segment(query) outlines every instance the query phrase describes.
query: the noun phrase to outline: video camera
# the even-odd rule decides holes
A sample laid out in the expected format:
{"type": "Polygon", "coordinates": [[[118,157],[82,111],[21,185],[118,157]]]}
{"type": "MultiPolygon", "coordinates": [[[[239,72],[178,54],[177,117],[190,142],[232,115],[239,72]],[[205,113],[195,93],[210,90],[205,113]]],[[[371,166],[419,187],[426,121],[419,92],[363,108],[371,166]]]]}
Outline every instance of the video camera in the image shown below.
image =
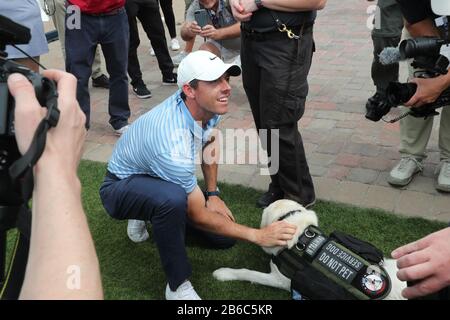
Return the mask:
{"type": "MultiPolygon", "coordinates": [[[[416,77],[423,78],[433,78],[438,76],[447,74],[447,69],[450,63],[448,59],[440,53],[442,46],[446,45],[446,41],[439,38],[429,37],[403,40],[398,49],[392,48],[386,48],[380,55],[380,61],[384,64],[388,64],[408,59],[413,58],[412,67],[423,70],[416,75],[416,77]]],[[[378,121],[389,112],[391,108],[396,107],[408,101],[415,93],[418,86],[414,83],[407,83],[391,82],[388,86],[385,93],[385,100],[378,104],[374,105],[367,105],[367,111],[365,117],[372,121],[378,121]]],[[[411,108],[408,114],[415,117],[426,117],[440,114],[435,110],[450,104],[450,88],[447,88],[433,103],[427,104],[417,108],[411,108]]]]}
{"type": "MultiPolygon", "coordinates": [[[[440,23],[436,25],[443,31],[443,38],[427,37],[405,40],[400,43],[399,48],[386,48],[381,52],[379,57],[382,64],[386,65],[413,58],[411,66],[422,71],[414,73],[416,78],[434,78],[438,76],[447,74],[449,65],[450,53],[450,32],[448,16],[450,15],[450,5],[447,0],[431,0],[431,5],[433,12],[442,17],[435,20],[440,23]],[[443,54],[446,50],[447,54],[443,54]]],[[[376,104],[366,104],[367,111],[365,117],[372,121],[378,121],[389,112],[391,108],[396,107],[410,100],[417,90],[417,85],[414,83],[406,83],[392,82],[388,85],[385,95],[384,100],[376,104]]],[[[450,105],[450,88],[448,88],[432,103],[415,108],[410,108],[410,111],[399,117],[389,122],[395,122],[408,115],[416,117],[426,117],[438,115],[437,109],[444,106],[450,105]]]]}

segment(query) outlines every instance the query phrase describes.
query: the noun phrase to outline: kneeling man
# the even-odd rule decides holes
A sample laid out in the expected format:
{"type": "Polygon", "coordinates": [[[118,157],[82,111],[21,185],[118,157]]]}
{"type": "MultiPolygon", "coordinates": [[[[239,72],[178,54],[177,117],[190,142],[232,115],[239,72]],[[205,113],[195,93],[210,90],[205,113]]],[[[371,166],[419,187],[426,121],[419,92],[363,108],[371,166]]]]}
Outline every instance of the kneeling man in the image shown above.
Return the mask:
{"type": "Polygon", "coordinates": [[[185,248],[185,231],[187,226],[193,228],[213,246],[220,248],[229,248],[235,243],[235,239],[246,240],[265,247],[283,245],[294,236],[296,227],[280,220],[260,230],[237,224],[231,212],[222,200],[216,186],[217,178],[217,162],[203,161],[202,168],[206,184],[206,198],[198,186],[195,174],[195,156],[201,149],[218,150],[217,141],[209,138],[212,130],[218,123],[220,116],[228,111],[228,102],[231,92],[229,81],[230,76],[238,76],[242,70],[236,65],[226,64],[215,55],[207,51],[201,50],[190,54],[183,60],[178,69],[178,85],[180,90],[156,107],[136,120],[118,141],[108,164],[108,171],[99,192],[107,213],[117,219],[133,219],[151,222],[155,241],[158,248],[163,268],[168,282],[165,293],[166,299],[177,300],[200,299],[188,279],[192,272],[185,248]]]}

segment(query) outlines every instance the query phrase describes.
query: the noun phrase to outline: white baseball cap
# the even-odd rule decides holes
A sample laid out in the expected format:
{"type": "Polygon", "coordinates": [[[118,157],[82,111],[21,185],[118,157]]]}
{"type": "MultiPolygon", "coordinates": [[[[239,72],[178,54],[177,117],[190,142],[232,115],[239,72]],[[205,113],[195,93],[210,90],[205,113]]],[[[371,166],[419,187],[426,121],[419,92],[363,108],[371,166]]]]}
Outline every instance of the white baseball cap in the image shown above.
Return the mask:
{"type": "Polygon", "coordinates": [[[198,50],[186,56],[179,65],[177,73],[178,73],[177,83],[179,88],[195,79],[205,81],[213,81],[221,77],[226,72],[231,76],[239,76],[241,73],[241,68],[235,64],[227,64],[214,54],[205,50],[198,50]]]}
{"type": "Polygon", "coordinates": [[[443,16],[447,16],[450,15],[450,0],[431,0],[431,4],[432,10],[435,14],[443,16]]]}

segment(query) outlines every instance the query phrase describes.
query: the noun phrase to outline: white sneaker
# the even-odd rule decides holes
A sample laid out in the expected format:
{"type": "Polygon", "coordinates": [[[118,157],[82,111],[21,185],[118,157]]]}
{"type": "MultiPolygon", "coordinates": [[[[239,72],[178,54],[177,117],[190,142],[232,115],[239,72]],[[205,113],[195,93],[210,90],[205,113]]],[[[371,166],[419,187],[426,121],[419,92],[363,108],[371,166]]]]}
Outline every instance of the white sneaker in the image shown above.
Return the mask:
{"type": "Polygon", "coordinates": [[[392,169],[388,178],[388,183],[395,186],[405,186],[411,182],[414,175],[419,172],[423,171],[423,166],[421,162],[417,159],[411,156],[407,157],[401,159],[399,163],[392,169]]]}
{"type": "Polygon", "coordinates": [[[114,130],[116,135],[120,136],[122,135],[128,130],[129,126],[130,125],[126,125],[118,129],[116,129],[114,130]]]}
{"type": "Polygon", "coordinates": [[[172,61],[174,65],[174,66],[178,66],[181,62],[188,54],[187,52],[183,51],[180,52],[180,53],[173,57],[172,56],[172,61]]]}
{"type": "Polygon", "coordinates": [[[127,234],[130,240],[136,243],[142,242],[148,239],[149,235],[146,228],[146,221],[136,220],[129,219],[128,222],[127,230],[127,234]]]}
{"type": "Polygon", "coordinates": [[[167,283],[165,294],[166,300],[202,300],[198,295],[194,289],[190,281],[186,280],[185,282],[178,287],[176,291],[172,291],[169,286],[167,283]]]}
{"type": "Polygon", "coordinates": [[[439,174],[437,181],[436,189],[440,191],[446,192],[450,192],[450,160],[445,160],[441,162],[439,174]]]}
{"type": "Polygon", "coordinates": [[[149,52],[151,56],[155,56],[156,55],[152,46],[150,44],[150,48],[149,52]]]}
{"type": "Polygon", "coordinates": [[[172,38],[174,39],[171,39],[171,50],[173,51],[177,51],[181,48],[180,47],[178,40],[176,38],[172,38]]]}

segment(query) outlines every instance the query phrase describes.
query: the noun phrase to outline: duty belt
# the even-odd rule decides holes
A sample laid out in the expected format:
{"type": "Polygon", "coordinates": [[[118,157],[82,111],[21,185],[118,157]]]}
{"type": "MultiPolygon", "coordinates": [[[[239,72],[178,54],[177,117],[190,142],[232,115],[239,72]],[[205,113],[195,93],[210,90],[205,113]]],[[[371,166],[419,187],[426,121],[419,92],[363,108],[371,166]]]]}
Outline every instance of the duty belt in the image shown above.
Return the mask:
{"type": "Polygon", "coordinates": [[[275,30],[264,32],[260,32],[256,30],[249,28],[242,24],[241,26],[242,36],[256,40],[284,39],[290,39],[289,34],[298,36],[298,38],[292,36],[291,40],[292,39],[298,39],[302,36],[311,32],[313,27],[314,23],[310,22],[297,26],[283,26],[286,28],[283,30],[275,29],[275,30]]]}

